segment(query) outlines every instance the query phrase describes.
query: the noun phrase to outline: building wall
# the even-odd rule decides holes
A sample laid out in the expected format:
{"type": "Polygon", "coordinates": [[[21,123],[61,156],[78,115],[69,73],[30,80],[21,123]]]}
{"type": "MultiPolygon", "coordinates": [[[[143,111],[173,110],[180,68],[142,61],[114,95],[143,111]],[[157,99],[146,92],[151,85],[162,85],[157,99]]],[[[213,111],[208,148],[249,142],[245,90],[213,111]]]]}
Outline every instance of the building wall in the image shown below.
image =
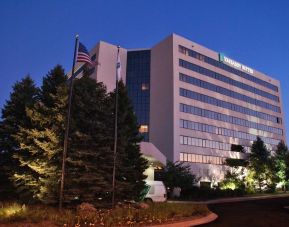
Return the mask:
{"type": "MultiPolygon", "coordinates": [[[[107,87],[107,91],[112,91],[115,87],[116,73],[117,51],[117,46],[101,41],[100,40],[97,59],[99,64],[97,68],[97,73],[94,77],[99,81],[103,82],[107,87]]],[[[120,48],[121,71],[121,77],[125,84],[126,78],[126,70],[127,54],[127,50],[123,48],[120,48]]]]}
{"type": "MultiPolygon", "coordinates": [[[[184,38],[174,34],[172,35],[173,55],[173,95],[174,115],[172,124],[174,125],[173,131],[174,135],[174,157],[173,161],[192,159],[193,157],[193,162],[189,162],[194,173],[202,177],[203,181],[217,181],[222,180],[226,166],[218,164],[214,165],[208,162],[222,162],[227,158],[246,158],[246,154],[227,150],[205,147],[202,146],[222,146],[215,142],[230,144],[239,144],[245,146],[250,146],[252,141],[231,136],[226,136],[216,133],[206,132],[201,130],[180,128],[180,119],[188,120],[190,121],[227,129],[254,135],[261,135],[264,137],[270,137],[276,141],[285,140],[284,120],[282,124],[280,124],[253,116],[238,112],[208,103],[202,101],[181,96],[178,90],[181,88],[230,103],[246,108],[284,119],[282,104],[279,81],[273,79],[255,70],[252,76],[268,82],[278,87],[278,92],[246,79],[225,70],[209,64],[202,59],[197,59],[190,56],[179,51],[179,45],[189,49],[193,50],[218,61],[219,59],[219,54],[193,42],[184,38]],[[180,111],[179,106],[180,103],[189,105],[239,118],[283,130],[283,135],[277,134],[226,122],[219,121],[201,116],[194,115],[180,111]],[[280,113],[231,97],[188,83],[179,80],[180,72],[196,79],[211,83],[220,87],[225,88],[278,107],[282,110],[280,113]],[[181,59],[223,75],[266,92],[279,97],[280,103],[259,95],[231,85],[183,67],[179,66],[179,59],[181,59]],[[181,144],[189,142],[180,142],[180,135],[187,137],[202,139],[202,144],[193,145],[181,144]],[[208,164],[194,163],[194,162],[205,162],[208,164]],[[184,156],[179,153],[185,153],[184,156]],[[197,155],[201,153],[202,157],[197,155]]],[[[200,143],[200,140],[192,139],[196,142],[200,143]]]]}
{"type": "Polygon", "coordinates": [[[174,89],[173,82],[173,44],[171,36],[154,46],[151,50],[151,68],[150,101],[150,141],[171,161],[175,159],[174,154],[174,132],[173,134],[174,126],[173,124],[174,120],[174,97],[173,93],[174,89]]]}

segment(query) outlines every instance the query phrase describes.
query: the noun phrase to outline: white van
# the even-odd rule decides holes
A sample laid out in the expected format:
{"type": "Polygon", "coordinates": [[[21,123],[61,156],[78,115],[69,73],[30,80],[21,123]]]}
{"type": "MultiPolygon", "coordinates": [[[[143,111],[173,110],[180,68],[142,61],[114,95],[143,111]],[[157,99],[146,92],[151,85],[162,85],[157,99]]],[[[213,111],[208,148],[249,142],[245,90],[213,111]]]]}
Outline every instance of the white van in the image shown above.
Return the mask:
{"type": "Polygon", "coordinates": [[[155,181],[145,180],[146,184],[148,187],[149,188],[147,193],[144,198],[144,201],[147,202],[165,202],[167,199],[167,194],[165,186],[163,182],[161,181],[155,181]]]}

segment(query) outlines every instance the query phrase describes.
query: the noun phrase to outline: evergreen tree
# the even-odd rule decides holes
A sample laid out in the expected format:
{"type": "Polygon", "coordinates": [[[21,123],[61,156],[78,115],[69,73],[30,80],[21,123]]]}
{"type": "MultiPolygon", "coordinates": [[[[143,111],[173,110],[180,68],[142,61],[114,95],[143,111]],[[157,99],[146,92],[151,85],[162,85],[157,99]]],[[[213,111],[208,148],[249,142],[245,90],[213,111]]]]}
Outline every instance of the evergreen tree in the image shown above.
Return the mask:
{"type": "MultiPolygon", "coordinates": [[[[0,150],[0,200],[7,199],[11,199],[15,198],[15,190],[12,183],[9,179],[9,172],[13,166],[13,160],[10,153],[6,151],[2,150],[0,150]]],[[[0,140],[1,148],[5,146],[5,140],[6,131],[5,133],[3,122],[0,122],[0,140]]]]}
{"type": "Polygon", "coordinates": [[[97,204],[108,200],[109,194],[111,187],[112,161],[112,151],[110,145],[112,138],[112,132],[107,124],[111,121],[111,115],[109,111],[108,99],[106,89],[102,83],[98,83],[94,80],[84,75],[83,77],[74,81],[72,109],[70,137],[67,158],[67,167],[65,185],[65,203],[71,203],[76,198],[83,202],[87,202],[97,204]]]}
{"type": "Polygon", "coordinates": [[[16,82],[10,95],[10,99],[7,101],[2,110],[2,122],[0,126],[0,158],[1,162],[0,168],[0,172],[5,173],[1,178],[2,182],[6,182],[8,184],[1,184],[1,188],[7,186],[10,191],[12,188],[7,177],[10,177],[20,196],[20,198],[27,197],[28,199],[31,195],[29,188],[24,187],[23,183],[26,179],[15,178],[15,172],[22,173],[26,171],[26,165],[22,166],[16,159],[12,158],[22,152],[25,156],[30,155],[27,152],[20,149],[20,145],[15,137],[19,131],[22,127],[29,128],[31,127],[31,122],[29,118],[26,113],[26,109],[32,106],[35,102],[37,98],[38,90],[35,85],[33,81],[28,75],[19,82],[16,82]]]}
{"type": "Polygon", "coordinates": [[[176,162],[174,163],[169,161],[164,169],[164,173],[163,176],[164,176],[163,181],[167,188],[169,188],[169,193],[171,194],[173,193],[173,189],[178,187],[181,188],[181,193],[183,194],[187,192],[191,189],[192,189],[193,185],[197,183],[199,179],[195,178],[197,177],[191,173],[190,167],[189,165],[185,165],[184,162],[176,162]]]}
{"type": "Polygon", "coordinates": [[[272,161],[270,157],[270,153],[267,148],[263,141],[260,137],[257,137],[256,141],[254,141],[251,148],[251,152],[249,156],[249,171],[251,171],[251,174],[249,174],[256,183],[255,186],[259,189],[260,193],[265,185],[269,187],[273,185],[274,183],[274,177],[272,161]]]}
{"type": "Polygon", "coordinates": [[[43,85],[42,85],[38,100],[32,107],[26,109],[26,114],[31,123],[31,127],[21,127],[16,137],[16,138],[19,143],[21,148],[25,152],[20,152],[16,157],[21,166],[26,166],[26,171],[19,173],[17,170],[15,176],[15,181],[24,180],[23,185],[24,187],[29,189],[32,193],[35,200],[39,200],[45,203],[57,203],[61,161],[60,159],[63,146],[64,122],[65,118],[67,97],[66,80],[63,68],[58,65],[43,78],[43,85]]]}
{"type": "MultiPolygon", "coordinates": [[[[127,91],[122,81],[118,82],[118,132],[116,164],[116,180],[115,197],[117,201],[126,200],[136,200],[140,197],[141,193],[145,186],[145,177],[144,172],[147,167],[147,161],[141,156],[139,144],[143,138],[140,135],[138,130],[139,128],[136,117],[134,114],[132,105],[127,93],[127,91]]],[[[115,91],[110,94],[112,107],[110,108],[114,111],[115,99],[115,91]]],[[[113,149],[113,140],[111,146],[113,149]]],[[[114,125],[112,120],[111,125],[114,125]]],[[[114,116],[112,119],[114,120],[114,116]]]]}
{"type": "Polygon", "coordinates": [[[276,169],[276,173],[278,180],[282,185],[283,189],[285,189],[285,187],[289,179],[289,153],[288,148],[283,141],[280,141],[278,145],[277,144],[277,149],[275,153],[274,160],[275,167],[276,169]]]}

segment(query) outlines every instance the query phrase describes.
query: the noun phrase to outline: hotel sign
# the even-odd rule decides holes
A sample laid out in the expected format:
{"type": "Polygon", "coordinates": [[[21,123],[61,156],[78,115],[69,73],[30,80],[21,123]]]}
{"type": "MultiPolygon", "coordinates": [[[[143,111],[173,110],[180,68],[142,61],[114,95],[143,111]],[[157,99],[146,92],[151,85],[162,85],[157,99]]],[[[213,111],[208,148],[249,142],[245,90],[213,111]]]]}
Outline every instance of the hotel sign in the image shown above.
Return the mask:
{"type": "Polygon", "coordinates": [[[219,61],[227,64],[228,65],[229,65],[237,69],[240,69],[251,74],[253,74],[254,70],[244,65],[229,58],[225,56],[223,55],[225,54],[219,53],[219,61]]]}

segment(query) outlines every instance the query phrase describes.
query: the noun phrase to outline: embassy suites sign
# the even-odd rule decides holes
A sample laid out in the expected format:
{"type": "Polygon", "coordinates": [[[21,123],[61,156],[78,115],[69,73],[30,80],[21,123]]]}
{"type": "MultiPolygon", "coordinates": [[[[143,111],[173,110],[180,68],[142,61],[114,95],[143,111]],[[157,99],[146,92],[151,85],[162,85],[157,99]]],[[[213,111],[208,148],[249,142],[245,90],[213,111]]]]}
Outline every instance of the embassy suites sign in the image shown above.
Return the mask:
{"type": "Polygon", "coordinates": [[[219,61],[227,64],[228,65],[229,65],[237,69],[240,69],[251,74],[253,74],[254,70],[242,64],[227,57],[224,54],[220,53],[219,54],[219,61]]]}

